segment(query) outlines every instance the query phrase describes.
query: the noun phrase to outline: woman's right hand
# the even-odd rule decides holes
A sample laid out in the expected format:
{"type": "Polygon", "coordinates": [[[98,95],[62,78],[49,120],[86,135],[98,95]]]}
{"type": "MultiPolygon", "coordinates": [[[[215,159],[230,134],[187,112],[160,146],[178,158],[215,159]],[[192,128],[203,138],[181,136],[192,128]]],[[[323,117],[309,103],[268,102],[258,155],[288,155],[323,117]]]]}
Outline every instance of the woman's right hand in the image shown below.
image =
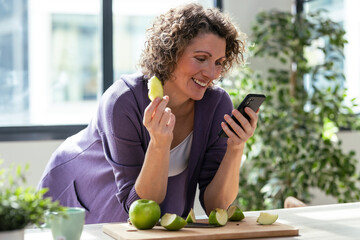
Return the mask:
{"type": "Polygon", "coordinates": [[[157,98],[149,104],[145,110],[144,115],[143,123],[149,132],[151,139],[156,145],[160,146],[164,145],[170,147],[173,137],[173,131],[175,124],[175,115],[171,113],[171,109],[167,107],[169,100],[169,96],[165,96],[162,98],[157,98]]]}

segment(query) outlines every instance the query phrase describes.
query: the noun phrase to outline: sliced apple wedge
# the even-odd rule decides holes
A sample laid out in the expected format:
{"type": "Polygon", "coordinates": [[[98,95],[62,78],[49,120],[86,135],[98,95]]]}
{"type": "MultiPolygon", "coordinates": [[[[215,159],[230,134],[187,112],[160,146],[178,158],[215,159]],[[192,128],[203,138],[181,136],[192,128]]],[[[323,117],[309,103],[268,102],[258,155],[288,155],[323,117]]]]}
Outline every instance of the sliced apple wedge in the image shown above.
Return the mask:
{"type": "Polygon", "coordinates": [[[186,219],[186,222],[189,223],[195,223],[196,221],[195,215],[193,210],[192,207],[186,219]]]}
{"type": "Polygon", "coordinates": [[[185,226],[187,224],[185,220],[181,217],[175,214],[171,214],[167,213],[163,215],[160,222],[161,226],[162,226],[168,230],[175,231],[179,230],[185,226]]]}
{"type": "Polygon", "coordinates": [[[264,212],[261,212],[258,218],[257,219],[257,223],[261,224],[262,225],[269,225],[274,223],[278,218],[278,214],[272,214],[264,212]]]}
{"type": "Polygon", "coordinates": [[[228,215],[226,210],[218,208],[214,209],[216,210],[212,210],[209,216],[209,224],[211,224],[219,226],[223,226],[227,223],[228,219],[228,215]]]}
{"type": "Polygon", "coordinates": [[[158,97],[162,98],[164,94],[163,87],[163,86],[160,80],[155,76],[154,76],[148,80],[148,91],[149,89],[148,96],[151,101],[152,101],[157,97],[158,97]]]}
{"type": "Polygon", "coordinates": [[[229,220],[232,221],[240,221],[245,218],[244,214],[243,213],[239,207],[235,205],[231,205],[228,209],[227,211],[229,220]]]}

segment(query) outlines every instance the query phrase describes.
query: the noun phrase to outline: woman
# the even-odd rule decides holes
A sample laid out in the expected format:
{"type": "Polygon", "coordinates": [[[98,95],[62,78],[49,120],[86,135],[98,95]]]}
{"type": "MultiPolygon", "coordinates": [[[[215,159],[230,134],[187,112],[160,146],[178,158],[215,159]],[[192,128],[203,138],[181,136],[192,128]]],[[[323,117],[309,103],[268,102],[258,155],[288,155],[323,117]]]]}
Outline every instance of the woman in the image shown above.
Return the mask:
{"type": "Polygon", "coordinates": [[[193,206],[196,188],[199,183],[201,205],[207,213],[216,208],[226,209],[235,199],[238,191],[239,173],[244,144],[255,131],[257,122],[257,114],[248,107],[245,111],[251,118],[250,122],[237,111],[233,109],[230,97],[223,89],[213,86],[213,82],[228,71],[234,63],[241,62],[245,44],[239,37],[239,33],[227,17],[216,9],[204,9],[201,5],[189,4],[170,10],[157,18],[148,32],[147,39],[140,63],[142,73],[126,76],[115,82],[103,95],[96,115],[87,128],[66,140],[53,155],[39,184],[40,188],[49,187],[48,195],[59,201],[62,205],[83,207],[87,210],[86,223],[125,221],[128,217],[128,210],[132,202],[140,198],[151,199],[159,203],[163,214],[167,212],[186,216],[193,206]],[[148,95],[147,82],[150,77],[155,75],[162,80],[165,96],[150,102],[148,95]],[[221,127],[230,138],[219,138],[218,133],[221,127]],[[236,124],[229,116],[232,112],[244,128],[236,124]],[[229,130],[226,122],[235,130],[236,134],[229,130]]]}

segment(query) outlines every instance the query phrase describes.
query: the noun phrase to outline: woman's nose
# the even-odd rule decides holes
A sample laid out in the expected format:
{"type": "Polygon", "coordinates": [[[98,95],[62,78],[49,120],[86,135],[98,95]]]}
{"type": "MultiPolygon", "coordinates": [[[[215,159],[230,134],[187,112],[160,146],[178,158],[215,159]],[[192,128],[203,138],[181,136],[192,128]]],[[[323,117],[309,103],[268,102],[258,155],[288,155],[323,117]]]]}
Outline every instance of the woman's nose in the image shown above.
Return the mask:
{"type": "Polygon", "coordinates": [[[203,75],[212,80],[217,78],[219,76],[220,72],[215,65],[209,64],[210,65],[206,67],[203,72],[203,75]]]}

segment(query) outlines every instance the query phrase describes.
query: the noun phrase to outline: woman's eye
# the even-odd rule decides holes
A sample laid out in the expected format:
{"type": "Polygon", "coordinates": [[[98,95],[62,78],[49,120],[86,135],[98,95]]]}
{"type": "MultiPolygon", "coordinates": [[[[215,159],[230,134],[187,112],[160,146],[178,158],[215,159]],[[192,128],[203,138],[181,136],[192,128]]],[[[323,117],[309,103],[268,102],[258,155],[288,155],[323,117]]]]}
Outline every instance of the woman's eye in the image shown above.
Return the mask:
{"type": "Polygon", "coordinates": [[[205,61],[205,58],[202,58],[196,57],[197,60],[201,62],[205,61]]]}
{"type": "Polygon", "coordinates": [[[215,64],[218,66],[223,66],[224,62],[220,61],[222,62],[216,62],[215,64]]]}

